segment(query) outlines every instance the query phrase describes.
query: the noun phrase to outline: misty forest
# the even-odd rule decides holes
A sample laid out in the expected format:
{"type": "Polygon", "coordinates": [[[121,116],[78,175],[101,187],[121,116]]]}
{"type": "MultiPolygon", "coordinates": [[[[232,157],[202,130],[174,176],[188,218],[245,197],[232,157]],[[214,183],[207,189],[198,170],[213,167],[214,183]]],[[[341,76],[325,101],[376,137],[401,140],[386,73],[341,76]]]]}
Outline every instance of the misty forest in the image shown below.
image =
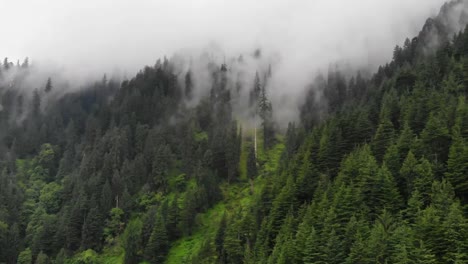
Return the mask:
{"type": "Polygon", "coordinates": [[[107,75],[80,83],[78,88],[71,89],[72,83],[54,75],[37,77],[42,65],[34,63],[33,58],[12,62],[6,57],[0,65],[0,264],[168,263],[265,264],[337,263],[468,263],[468,26],[468,1],[458,0],[444,4],[436,17],[428,18],[419,32],[394,48],[393,58],[373,71],[358,69],[340,61],[332,62],[312,77],[296,107],[297,118],[289,120],[280,114],[288,108],[271,91],[277,70],[274,62],[269,63],[262,49],[254,49],[242,55],[218,58],[207,53],[188,63],[182,56],[163,57],[129,77],[107,75]],[[248,67],[254,61],[258,67],[248,67]]]}

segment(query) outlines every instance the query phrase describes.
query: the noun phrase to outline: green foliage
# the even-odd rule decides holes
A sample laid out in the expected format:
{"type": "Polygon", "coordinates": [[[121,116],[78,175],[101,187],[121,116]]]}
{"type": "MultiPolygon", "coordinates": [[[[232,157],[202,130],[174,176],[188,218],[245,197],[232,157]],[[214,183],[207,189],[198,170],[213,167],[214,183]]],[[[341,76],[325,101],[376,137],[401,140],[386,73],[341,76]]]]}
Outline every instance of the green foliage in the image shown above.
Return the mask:
{"type": "Polygon", "coordinates": [[[43,144],[39,153],[33,160],[33,170],[32,179],[39,179],[44,181],[49,182],[53,180],[55,176],[55,163],[56,161],[55,152],[51,144],[43,144]]]}
{"type": "Polygon", "coordinates": [[[49,213],[53,214],[58,212],[60,208],[61,204],[61,198],[62,186],[54,182],[51,182],[43,187],[40,193],[39,201],[45,209],[47,213],[49,213]]]}
{"type": "Polygon", "coordinates": [[[159,263],[164,263],[165,257],[167,253],[169,246],[169,242],[168,238],[165,224],[161,215],[159,215],[156,220],[156,222],[148,242],[144,250],[144,255],[145,259],[152,263],[158,264],[159,263]]]}
{"type": "Polygon", "coordinates": [[[122,236],[122,244],[125,251],[125,255],[124,264],[135,264],[139,263],[140,258],[141,244],[141,238],[142,224],[141,220],[137,218],[138,219],[131,220],[127,226],[122,236]]]}
{"type": "Polygon", "coordinates": [[[98,254],[94,251],[91,249],[87,249],[89,250],[86,250],[77,255],[75,258],[68,262],[68,263],[75,264],[75,263],[78,264],[84,263],[82,264],[88,264],[97,263],[98,261],[98,254]]]}
{"type": "Polygon", "coordinates": [[[204,141],[208,140],[208,134],[206,132],[202,131],[198,133],[195,133],[195,140],[198,142],[204,141]]]}
{"type": "Polygon", "coordinates": [[[104,234],[105,238],[108,243],[111,243],[113,239],[123,231],[123,227],[124,223],[123,224],[122,219],[124,212],[119,208],[112,208],[108,220],[106,221],[106,225],[104,229],[104,234]]]}
{"type": "Polygon", "coordinates": [[[247,158],[247,175],[249,179],[254,179],[257,175],[258,174],[257,169],[257,165],[255,149],[254,149],[252,145],[249,149],[249,150],[247,158]]]}
{"type": "Polygon", "coordinates": [[[103,217],[101,213],[97,207],[93,207],[88,213],[84,222],[82,229],[82,235],[81,248],[86,249],[90,248],[93,249],[100,249],[100,242],[102,238],[103,226],[102,227],[103,221],[103,217]]]}
{"type": "Polygon", "coordinates": [[[19,264],[31,264],[32,262],[32,253],[30,249],[31,248],[27,248],[21,252],[20,253],[18,257],[17,262],[19,264]]]}
{"type": "Polygon", "coordinates": [[[372,142],[372,149],[374,154],[377,159],[377,160],[381,161],[386,151],[391,145],[394,139],[394,129],[393,125],[389,119],[387,118],[386,118],[381,121],[381,123],[378,127],[376,133],[372,142]]]}
{"type": "Polygon", "coordinates": [[[41,251],[37,256],[35,262],[33,263],[38,264],[49,264],[49,260],[48,256],[41,251]]]}

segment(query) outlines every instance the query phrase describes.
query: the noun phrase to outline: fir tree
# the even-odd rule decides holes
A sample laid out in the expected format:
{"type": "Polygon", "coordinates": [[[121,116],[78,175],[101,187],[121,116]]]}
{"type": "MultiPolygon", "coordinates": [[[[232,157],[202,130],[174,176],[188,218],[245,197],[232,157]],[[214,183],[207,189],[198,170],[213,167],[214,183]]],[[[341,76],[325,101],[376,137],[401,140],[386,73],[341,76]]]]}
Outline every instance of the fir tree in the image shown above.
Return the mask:
{"type": "Polygon", "coordinates": [[[169,247],[169,243],[165,224],[163,219],[161,215],[157,216],[155,225],[144,251],[145,259],[155,264],[160,263],[164,263],[165,257],[168,251],[169,247]]]}

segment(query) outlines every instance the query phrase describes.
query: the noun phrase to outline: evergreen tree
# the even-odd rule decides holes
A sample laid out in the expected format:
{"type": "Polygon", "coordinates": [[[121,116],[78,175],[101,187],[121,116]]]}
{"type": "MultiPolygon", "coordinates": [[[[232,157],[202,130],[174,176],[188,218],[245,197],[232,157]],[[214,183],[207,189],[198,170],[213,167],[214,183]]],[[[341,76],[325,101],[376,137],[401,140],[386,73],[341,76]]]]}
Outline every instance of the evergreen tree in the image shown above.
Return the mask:
{"type": "Polygon", "coordinates": [[[137,218],[129,222],[129,223],[124,232],[122,236],[122,241],[123,247],[125,251],[125,255],[124,262],[127,264],[134,264],[139,263],[140,255],[139,257],[139,252],[141,248],[141,238],[142,224],[141,220],[137,218]]]}
{"type": "Polygon", "coordinates": [[[48,93],[52,90],[53,86],[52,85],[52,81],[50,77],[47,79],[47,82],[45,88],[45,92],[48,93]]]}
{"type": "Polygon", "coordinates": [[[228,263],[240,263],[242,262],[244,250],[243,249],[240,238],[240,233],[237,226],[237,223],[230,222],[226,231],[224,239],[224,246],[223,246],[226,253],[227,264],[228,263]]]}
{"type": "Polygon", "coordinates": [[[273,143],[274,139],[274,130],[272,116],[272,106],[270,101],[268,100],[266,92],[266,84],[263,84],[261,88],[258,100],[258,112],[260,117],[262,121],[264,148],[267,149],[271,147],[273,143]]]}
{"type": "Polygon", "coordinates": [[[215,238],[215,241],[214,241],[217,254],[218,254],[218,259],[219,259],[221,263],[225,263],[227,261],[224,246],[224,242],[226,229],[227,221],[226,217],[226,213],[224,213],[218,227],[215,238]]]}
{"type": "Polygon", "coordinates": [[[178,196],[176,195],[173,200],[170,204],[167,215],[166,222],[167,236],[168,234],[169,241],[172,241],[178,238],[179,238],[180,234],[179,227],[178,229],[180,217],[180,211],[178,203],[178,196]]]}
{"type": "Polygon", "coordinates": [[[124,213],[120,208],[112,208],[109,214],[109,218],[106,221],[106,226],[104,229],[104,234],[107,241],[113,240],[114,238],[120,234],[123,230],[123,224],[122,220],[124,213]]]}
{"type": "Polygon", "coordinates": [[[316,233],[314,229],[312,229],[306,241],[305,246],[303,259],[303,263],[308,264],[316,263],[320,261],[323,257],[321,255],[318,251],[319,247],[320,247],[318,238],[316,233]]]}
{"type": "Polygon", "coordinates": [[[97,207],[93,207],[88,213],[84,222],[82,229],[82,233],[81,248],[86,249],[90,248],[95,250],[99,249],[100,244],[102,236],[102,232],[103,226],[102,227],[103,220],[100,211],[97,207]]]}
{"type": "Polygon", "coordinates": [[[448,215],[443,224],[444,232],[444,244],[446,246],[443,259],[449,263],[464,263],[468,262],[468,238],[467,234],[468,228],[468,223],[463,214],[462,209],[459,203],[455,201],[450,207],[448,215]]]}
{"type": "Polygon", "coordinates": [[[447,160],[450,143],[450,138],[447,126],[443,116],[432,113],[431,114],[425,128],[421,134],[421,138],[427,147],[425,152],[435,163],[444,162],[447,160]]]}
{"type": "Polygon", "coordinates": [[[191,99],[193,95],[193,84],[192,77],[192,73],[189,69],[186,74],[185,77],[185,96],[189,99],[191,99]]]}
{"type": "Polygon", "coordinates": [[[404,161],[400,170],[400,188],[402,188],[405,197],[409,197],[411,193],[413,190],[414,185],[414,181],[416,177],[416,173],[415,170],[417,165],[417,161],[414,155],[411,151],[409,151],[404,161]]]}
{"type": "Polygon", "coordinates": [[[419,164],[415,166],[414,170],[416,177],[414,181],[414,187],[421,195],[422,200],[426,206],[430,203],[430,199],[432,184],[435,179],[432,170],[430,162],[426,159],[422,158],[419,163],[419,164]]]}
{"type": "Polygon", "coordinates": [[[32,253],[30,249],[31,248],[27,248],[21,252],[20,253],[18,257],[17,263],[20,264],[31,264],[32,262],[32,253]]]}
{"type": "Polygon", "coordinates": [[[465,201],[467,200],[468,183],[466,179],[467,172],[468,154],[468,149],[465,144],[464,140],[461,138],[460,131],[458,126],[453,128],[454,131],[453,142],[450,148],[447,164],[447,172],[444,174],[454,187],[458,195],[465,201]]]}
{"type": "Polygon", "coordinates": [[[382,120],[379,126],[378,127],[375,135],[371,145],[372,146],[372,150],[375,156],[378,161],[382,161],[383,158],[385,154],[386,149],[392,144],[394,137],[394,130],[393,125],[390,121],[390,120],[386,118],[386,119],[382,120]]]}
{"type": "Polygon", "coordinates": [[[34,90],[32,102],[32,112],[31,112],[33,117],[36,118],[40,116],[41,110],[40,112],[41,102],[41,98],[39,93],[37,89],[35,90],[34,90]]]}
{"type": "Polygon", "coordinates": [[[57,255],[55,259],[55,264],[65,264],[66,262],[66,256],[65,249],[62,248],[57,255]]]}
{"type": "Polygon", "coordinates": [[[155,225],[144,251],[145,259],[155,264],[160,263],[164,263],[165,257],[168,251],[169,247],[169,243],[165,224],[163,219],[161,215],[157,216],[155,225]]]}
{"type": "Polygon", "coordinates": [[[255,150],[253,146],[250,146],[249,148],[247,160],[247,175],[252,181],[257,175],[257,163],[255,150]]]}
{"type": "Polygon", "coordinates": [[[254,85],[252,90],[250,94],[250,101],[249,99],[250,105],[251,107],[255,107],[255,113],[253,114],[256,114],[257,109],[257,104],[259,100],[261,91],[261,86],[260,79],[258,73],[259,72],[256,72],[254,81],[254,85]]]}
{"type": "Polygon", "coordinates": [[[41,251],[37,256],[35,261],[34,264],[49,264],[49,260],[48,256],[41,251]]]}

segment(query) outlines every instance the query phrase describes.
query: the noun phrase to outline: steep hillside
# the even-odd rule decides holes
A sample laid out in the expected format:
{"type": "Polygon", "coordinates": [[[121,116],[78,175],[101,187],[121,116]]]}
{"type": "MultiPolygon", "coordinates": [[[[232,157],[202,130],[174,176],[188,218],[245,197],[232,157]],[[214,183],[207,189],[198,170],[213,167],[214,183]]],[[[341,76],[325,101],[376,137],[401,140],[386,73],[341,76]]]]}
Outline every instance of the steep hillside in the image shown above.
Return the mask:
{"type": "Polygon", "coordinates": [[[308,92],[304,105],[300,106],[300,123],[290,123],[284,133],[274,118],[274,112],[282,109],[270,103],[268,83],[273,74],[271,70],[257,71],[252,88],[233,80],[229,64],[209,63],[209,94],[195,96],[192,72],[177,72],[174,61],[165,59],[143,69],[134,77],[121,83],[106,78],[64,95],[56,92],[60,85],[49,79],[33,92],[24,89],[28,74],[35,69],[26,61],[17,67],[5,60],[0,73],[0,91],[2,107],[0,114],[0,263],[269,263],[468,263],[468,30],[464,29],[466,24],[465,1],[455,1],[443,6],[438,17],[429,19],[419,35],[394,49],[394,59],[368,78],[358,73],[352,77],[331,65],[327,76],[318,76],[308,92]]]}

